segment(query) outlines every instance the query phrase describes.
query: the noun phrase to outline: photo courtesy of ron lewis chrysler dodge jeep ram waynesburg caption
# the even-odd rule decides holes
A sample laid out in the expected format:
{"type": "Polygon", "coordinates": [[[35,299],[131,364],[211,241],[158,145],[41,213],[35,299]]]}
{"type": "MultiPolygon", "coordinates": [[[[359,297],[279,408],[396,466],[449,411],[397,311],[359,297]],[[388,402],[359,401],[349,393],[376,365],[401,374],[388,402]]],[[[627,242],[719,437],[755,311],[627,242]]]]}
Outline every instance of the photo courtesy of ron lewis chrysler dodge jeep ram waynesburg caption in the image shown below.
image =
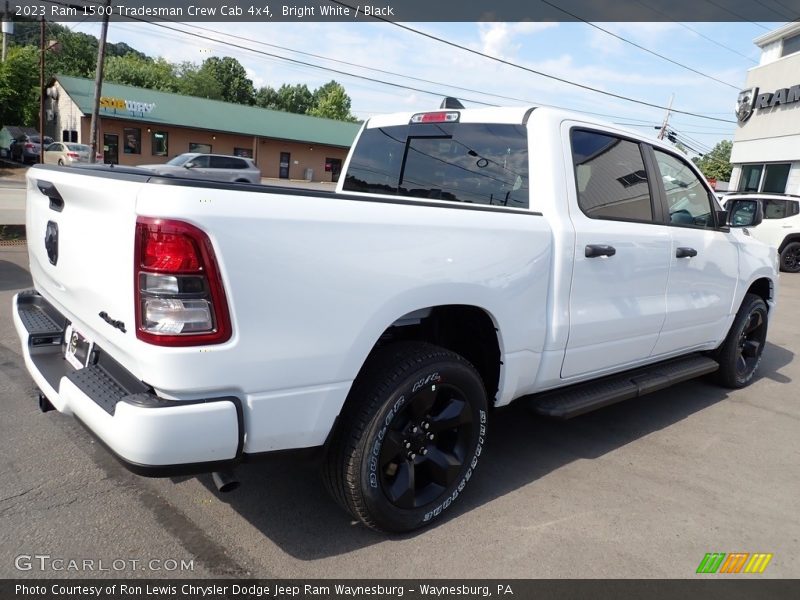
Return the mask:
{"type": "Polygon", "coordinates": [[[37,166],[28,171],[27,226],[33,288],[14,297],[13,315],[28,370],[41,391],[40,407],[73,415],[131,470],[149,476],[211,471],[221,491],[234,486],[231,467],[264,453],[319,446],[325,454],[325,483],[336,501],[369,527],[390,532],[409,531],[437,520],[463,494],[484,450],[494,409],[522,397],[536,413],[564,419],[707,373],[731,389],[748,385],[759,365],[777,293],[777,252],[747,233],[763,218],[761,203],[735,199],[724,212],[696,167],[666,145],[581,116],[545,107],[466,109],[450,99],[439,110],[374,117],[363,125],[335,193],[159,176],[138,169],[37,166]]]}

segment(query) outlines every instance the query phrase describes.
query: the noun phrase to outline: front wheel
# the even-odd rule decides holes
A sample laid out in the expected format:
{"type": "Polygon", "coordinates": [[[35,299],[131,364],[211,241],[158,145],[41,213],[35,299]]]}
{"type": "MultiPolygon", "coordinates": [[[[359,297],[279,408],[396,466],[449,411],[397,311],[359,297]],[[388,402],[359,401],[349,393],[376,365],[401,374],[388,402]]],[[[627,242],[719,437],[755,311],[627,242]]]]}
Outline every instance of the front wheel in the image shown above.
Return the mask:
{"type": "Polygon", "coordinates": [[[792,242],[787,244],[780,254],[780,269],[786,272],[795,273],[800,272],[800,242],[792,242]]]}
{"type": "Polygon", "coordinates": [[[717,376],[718,380],[722,385],[732,388],[741,388],[747,386],[753,378],[761,361],[767,334],[768,314],[767,305],[761,297],[754,294],[746,294],[725,340],[714,355],[720,366],[717,376]]]}
{"type": "Polygon", "coordinates": [[[391,532],[407,532],[429,524],[441,516],[460,496],[473,473],[482,451],[486,433],[487,399],[482,379],[472,365],[455,353],[430,344],[403,342],[378,350],[362,369],[347,400],[326,457],[325,482],[333,497],[355,517],[373,529],[391,532]]]}

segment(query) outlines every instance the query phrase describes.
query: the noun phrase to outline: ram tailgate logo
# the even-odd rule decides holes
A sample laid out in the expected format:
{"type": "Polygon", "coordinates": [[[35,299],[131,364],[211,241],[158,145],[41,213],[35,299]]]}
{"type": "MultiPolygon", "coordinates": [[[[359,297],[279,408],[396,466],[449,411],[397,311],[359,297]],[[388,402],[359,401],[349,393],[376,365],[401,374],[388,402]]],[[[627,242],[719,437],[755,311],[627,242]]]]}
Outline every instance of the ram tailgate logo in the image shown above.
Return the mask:
{"type": "Polygon", "coordinates": [[[773,553],[732,553],[728,554],[724,553],[706,553],[695,573],[702,574],[728,574],[751,573],[763,573],[773,556],[773,553]]]}

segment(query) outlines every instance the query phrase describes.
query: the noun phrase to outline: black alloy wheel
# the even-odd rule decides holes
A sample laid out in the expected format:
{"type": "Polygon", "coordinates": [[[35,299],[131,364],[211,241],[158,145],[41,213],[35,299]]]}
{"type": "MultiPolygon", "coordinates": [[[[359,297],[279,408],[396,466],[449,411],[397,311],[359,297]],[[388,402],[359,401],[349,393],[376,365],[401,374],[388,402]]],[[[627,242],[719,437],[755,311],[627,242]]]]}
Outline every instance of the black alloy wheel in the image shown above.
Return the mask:
{"type": "Polygon", "coordinates": [[[717,378],[722,385],[732,388],[743,388],[751,382],[760,364],[766,342],[768,323],[768,309],[764,299],[757,295],[748,292],[744,298],[726,338],[720,347],[713,355],[720,365],[717,378]]]}
{"type": "Polygon", "coordinates": [[[780,266],[782,271],[793,273],[800,272],[800,242],[790,242],[780,254],[780,266]]]}
{"type": "Polygon", "coordinates": [[[382,489],[388,500],[398,508],[407,509],[419,508],[433,501],[455,482],[469,456],[473,431],[475,423],[463,390],[451,384],[438,384],[434,382],[419,390],[393,419],[386,432],[379,458],[379,469],[382,489]]]}

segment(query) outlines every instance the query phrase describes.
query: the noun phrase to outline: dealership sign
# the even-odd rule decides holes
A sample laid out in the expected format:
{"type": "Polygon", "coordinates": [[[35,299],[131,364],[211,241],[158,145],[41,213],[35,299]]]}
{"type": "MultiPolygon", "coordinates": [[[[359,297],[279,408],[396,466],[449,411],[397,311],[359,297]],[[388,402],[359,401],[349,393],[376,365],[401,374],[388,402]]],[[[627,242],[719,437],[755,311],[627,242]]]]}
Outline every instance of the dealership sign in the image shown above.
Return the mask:
{"type": "Polygon", "coordinates": [[[110,110],[127,110],[132,113],[140,113],[143,115],[150,112],[155,108],[156,104],[129,100],[120,98],[104,96],[100,98],[100,108],[110,110]]]}
{"type": "Polygon", "coordinates": [[[800,103],[800,85],[796,85],[789,88],[781,88],[772,93],[759,93],[759,88],[755,87],[743,90],[739,93],[735,113],[740,123],[745,123],[756,110],[768,109],[787,104],[800,103]]]}

